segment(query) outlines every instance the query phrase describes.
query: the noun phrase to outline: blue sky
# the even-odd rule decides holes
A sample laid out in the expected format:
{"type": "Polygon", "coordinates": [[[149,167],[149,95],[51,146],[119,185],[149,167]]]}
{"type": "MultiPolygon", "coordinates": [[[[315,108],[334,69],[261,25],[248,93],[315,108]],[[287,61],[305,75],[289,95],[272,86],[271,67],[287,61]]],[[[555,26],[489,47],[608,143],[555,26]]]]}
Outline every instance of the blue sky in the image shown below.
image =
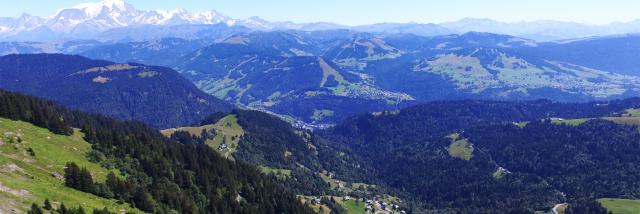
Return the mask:
{"type": "MultiPolygon", "coordinates": [[[[509,22],[537,20],[551,20],[574,21],[595,24],[602,24],[618,21],[627,21],[640,18],[640,1],[636,0],[262,0],[160,0],[159,0],[127,0],[138,9],[166,9],[182,8],[193,11],[214,9],[235,18],[244,18],[252,16],[258,16],[271,21],[278,21],[289,20],[297,22],[304,22],[325,21],[351,25],[385,22],[407,22],[434,23],[457,20],[465,17],[486,18],[509,22]]],[[[17,16],[24,12],[35,15],[47,16],[52,14],[60,8],[70,7],[79,3],[87,2],[93,0],[0,0],[0,17],[17,16]]]]}

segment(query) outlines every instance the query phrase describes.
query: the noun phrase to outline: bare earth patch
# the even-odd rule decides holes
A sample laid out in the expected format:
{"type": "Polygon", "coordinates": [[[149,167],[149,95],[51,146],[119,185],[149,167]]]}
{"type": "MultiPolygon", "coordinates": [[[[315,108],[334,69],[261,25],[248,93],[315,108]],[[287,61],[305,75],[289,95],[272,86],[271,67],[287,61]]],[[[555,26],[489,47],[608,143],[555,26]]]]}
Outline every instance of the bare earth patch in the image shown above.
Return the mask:
{"type": "Polygon", "coordinates": [[[23,189],[19,190],[16,190],[3,185],[4,184],[0,183],[0,192],[4,192],[12,194],[18,196],[22,197],[26,196],[30,194],[29,191],[23,189]]]}
{"type": "Polygon", "coordinates": [[[0,166],[0,170],[4,172],[16,172],[24,173],[24,170],[15,164],[11,163],[10,163],[0,166]]]}

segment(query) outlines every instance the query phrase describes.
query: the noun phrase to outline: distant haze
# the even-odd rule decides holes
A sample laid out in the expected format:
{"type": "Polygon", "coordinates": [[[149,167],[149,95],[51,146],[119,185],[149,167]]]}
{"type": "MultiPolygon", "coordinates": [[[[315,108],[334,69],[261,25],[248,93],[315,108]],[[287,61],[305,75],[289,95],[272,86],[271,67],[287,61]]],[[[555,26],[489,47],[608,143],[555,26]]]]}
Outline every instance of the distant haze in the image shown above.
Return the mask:
{"type": "MultiPolygon", "coordinates": [[[[127,2],[140,9],[150,10],[155,9],[169,10],[177,8],[182,8],[192,11],[198,11],[214,9],[222,13],[233,17],[244,18],[255,16],[274,21],[313,22],[332,22],[347,25],[357,25],[387,22],[403,22],[436,23],[453,21],[468,17],[485,18],[507,22],[512,22],[542,20],[553,20],[578,22],[588,24],[607,24],[613,22],[626,22],[640,18],[640,1],[628,0],[610,0],[606,1],[598,0],[538,0],[534,1],[526,0],[452,0],[442,1],[420,0],[397,0],[393,1],[383,0],[309,0],[305,1],[297,0],[236,0],[230,1],[208,0],[156,1],[146,0],[131,0],[127,2]]],[[[18,1],[0,0],[3,5],[0,9],[0,17],[15,17],[25,12],[32,15],[45,16],[53,15],[57,10],[88,1],[86,0],[65,0],[47,1],[45,5],[39,0],[24,0],[18,1]]]]}

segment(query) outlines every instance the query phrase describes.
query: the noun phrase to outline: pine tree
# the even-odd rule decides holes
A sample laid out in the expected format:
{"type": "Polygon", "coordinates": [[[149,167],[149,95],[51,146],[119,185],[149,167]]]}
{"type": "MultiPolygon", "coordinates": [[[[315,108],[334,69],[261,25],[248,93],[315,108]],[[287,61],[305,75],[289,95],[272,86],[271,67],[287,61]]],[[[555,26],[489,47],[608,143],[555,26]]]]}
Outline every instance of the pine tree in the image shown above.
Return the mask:
{"type": "Polygon", "coordinates": [[[66,168],[64,169],[65,175],[64,174],[65,181],[65,185],[69,187],[76,188],[77,190],[78,186],[78,180],[79,168],[75,163],[71,163],[71,162],[66,164],[66,168]]]}
{"type": "Polygon", "coordinates": [[[110,214],[110,213],[106,207],[105,207],[101,210],[95,209],[93,210],[93,214],[110,214]]]}
{"type": "Polygon", "coordinates": [[[48,210],[52,210],[52,206],[48,198],[46,200],[45,198],[44,205],[44,209],[48,210]]]}
{"type": "Polygon", "coordinates": [[[60,208],[59,206],[58,212],[61,214],[67,214],[68,212],[68,211],[65,205],[63,204],[65,203],[61,203],[60,208]]]}
{"type": "Polygon", "coordinates": [[[31,214],[42,214],[44,213],[42,209],[37,204],[33,203],[31,206],[30,210],[26,213],[31,214]]]}
{"type": "Polygon", "coordinates": [[[79,185],[80,185],[79,189],[85,192],[89,192],[89,193],[93,192],[93,181],[92,177],[90,173],[86,168],[82,168],[80,171],[80,177],[81,179],[79,185]]]}

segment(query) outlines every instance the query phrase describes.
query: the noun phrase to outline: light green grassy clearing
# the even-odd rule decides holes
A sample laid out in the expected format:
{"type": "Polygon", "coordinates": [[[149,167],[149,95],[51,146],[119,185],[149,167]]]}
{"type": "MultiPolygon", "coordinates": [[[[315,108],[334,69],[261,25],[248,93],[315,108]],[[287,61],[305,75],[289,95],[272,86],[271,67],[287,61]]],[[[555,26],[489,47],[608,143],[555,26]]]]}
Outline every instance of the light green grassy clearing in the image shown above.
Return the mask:
{"type": "Polygon", "coordinates": [[[503,178],[505,174],[505,173],[503,168],[498,168],[493,174],[493,176],[494,178],[499,180],[503,178]]]}
{"type": "Polygon", "coordinates": [[[634,108],[625,110],[625,114],[622,116],[633,117],[640,117],[640,109],[632,109],[634,108]]]}
{"type": "Polygon", "coordinates": [[[272,174],[276,176],[277,178],[281,179],[285,179],[291,177],[291,174],[292,170],[284,169],[279,169],[263,166],[259,166],[260,171],[264,174],[268,174],[266,175],[272,174]]]}
{"type": "Polygon", "coordinates": [[[334,115],[334,111],[329,110],[325,109],[320,110],[316,109],[315,108],[313,114],[311,118],[312,120],[317,121],[321,120],[326,117],[331,117],[334,115]]]}
{"type": "Polygon", "coordinates": [[[56,135],[47,130],[28,123],[0,118],[0,138],[4,142],[0,147],[0,185],[4,188],[0,188],[0,213],[13,209],[24,211],[33,203],[41,203],[48,198],[57,207],[61,201],[68,207],[74,207],[81,205],[87,209],[101,209],[105,207],[112,211],[119,211],[123,209],[142,213],[138,210],[134,210],[127,204],[119,204],[115,201],[102,198],[66,187],[60,177],[64,175],[64,165],[68,162],[74,162],[82,167],[86,167],[92,174],[95,180],[103,182],[109,171],[96,164],[87,161],[85,157],[90,148],[90,144],[83,140],[80,132],[76,129],[73,136],[56,135]],[[27,151],[28,147],[33,149],[35,156],[31,156],[27,151]],[[19,135],[23,142],[16,141],[19,135]],[[14,143],[10,143],[12,137],[14,143]]]}
{"type": "Polygon", "coordinates": [[[627,125],[640,125],[640,117],[607,117],[603,118],[603,119],[611,121],[618,124],[627,125]]]}
{"type": "Polygon", "coordinates": [[[351,185],[347,182],[331,178],[324,173],[318,173],[323,180],[328,183],[329,183],[331,189],[336,190],[343,193],[349,193],[361,187],[364,188],[365,192],[367,192],[368,188],[371,187],[375,187],[375,185],[372,185],[364,183],[351,183],[351,185]]]}
{"type": "Polygon", "coordinates": [[[349,214],[361,214],[365,213],[365,203],[360,201],[353,200],[349,200],[347,201],[343,201],[339,202],[342,207],[346,209],[349,214]]]}
{"type": "Polygon", "coordinates": [[[166,136],[169,136],[173,133],[180,130],[182,131],[186,131],[193,135],[199,136],[203,130],[209,130],[214,129],[216,133],[215,137],[211,140],[207,140],[205,143],[225,157],[230,159],[234,159],[232,155],[237,149],[240,139],[244,134],[243,128],[238,124],[238,120],[236,115],[230,114],[220,119],[219,121],[212,125],[208,125],[196,127],[184,127],[162,130],[161,133],[166,136]],[[220,146],[223,142],[227,144],[227,149],[219,150],[220,146]]]}
{"type": "Polygon", "coordinates": [[[514,124],[520,128],[522,128],[526,127],[526,125],[530,122],[518,122],[514,124]]]}
{"type": "MultiPolygon", "coordinates": [[[[355,190],[362,188],[362,189],[367,190],[371,185],[364,183],[352,183],[351,187],[354,191],[355,190]]],[[[373,186],[375,186],[374,184],[373,186]]]]}
{"type": "Polygon", "coordinates": [[[329,183],[331,189],[338,189],[339,187],[338,182],[340,181],[337,181],[331,178],[323,173],[319,173],[320,176],[325,182],[329,183]]]}
{"type": "MultiPolygon", "coordinates": [[[[628,109],[619,117],[602,117],[601,119],[612,121],[612,122],[624,125],[640,125],[640,109],[628,109]]],[[[550,119],[553,124],[562,125],[578,126],[592,119],[590,118],[569,119],[561,120],[557,118],[550,119]]]]}
{"type": "Polygon", "coordinates": [[[206,143],[213,148],[218,151],[224,156],[228,158],[233,159],[231,155],[236,151],[241,137],[244,135],[244,131],[242,127],[238,124],[238,120],[236,115],[228,115],[217,122],[213,127],[216,131],[216,135],[212,141],[207,141],[206,143]],[[228,147],[222,151],[218,150],[219,146],[223,143],[226,143],[228,147]]]}
{"type": "Polygon", "coordinates": [[[194,135],[199,136],[202,132],[204,130],[209,130],[214,128],[214,126],[212,125],[204,125],[206,126],[192,127],[185,127],[175,128],[163,130],[160,131],[162,134],[168,137],[172,134],[177,131],[185,131],[192,135],[194,135]]]}
{"type": "Polygon", "coordinates": [[[640,213],[640,200],[619,199],[613,198],[603,198],[596,200],[601,203],[603,207],[615,214],[636,214],[640,213]]]}
{"type": "Polygon", "coordinates": [[[576,119],[565,119],[561,120],[557,119],[553,119],[551,120],[552,124],[561,125],[577,126],[582,124],[591,119],[588,118],[580,118],[576,119]]]}
{"type": "Polygon", "coordinates": [[[464,139],[460,140],[451,140],[453,141],[450,145],[448,149],[449,154],[451,157],[460,158],[466,160],[470,160],[473,156],[473,150],[474,150],[471,143],[469,143],[467,139],[464,139]]]}

